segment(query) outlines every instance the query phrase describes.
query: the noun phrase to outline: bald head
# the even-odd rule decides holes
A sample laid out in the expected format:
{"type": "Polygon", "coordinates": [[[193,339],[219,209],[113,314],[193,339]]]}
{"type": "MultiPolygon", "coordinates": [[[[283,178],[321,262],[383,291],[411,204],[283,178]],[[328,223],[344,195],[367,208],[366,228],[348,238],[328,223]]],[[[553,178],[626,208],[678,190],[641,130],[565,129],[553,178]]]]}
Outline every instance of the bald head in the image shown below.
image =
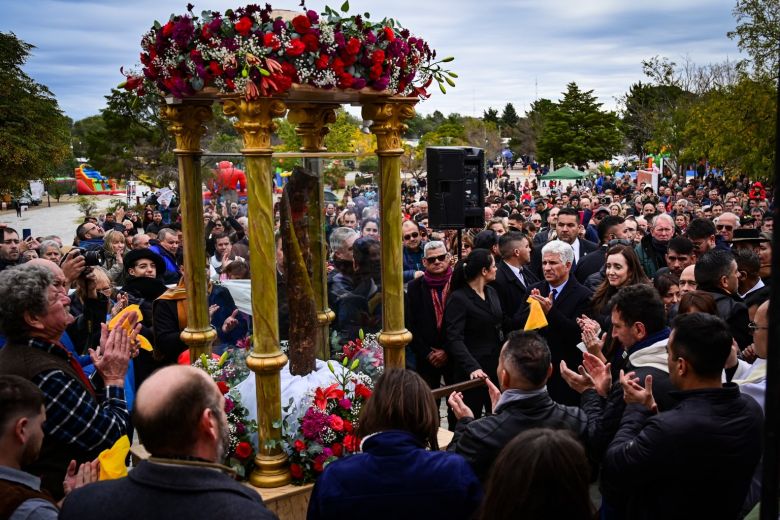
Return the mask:
{"type": "Polygon", "coordinates": [[[195,456],[221,462],[224,443],[227,439],[227,426],[224,411],[224,399],[215,383],[203,370],[191,366],[175,365],[163,368],[153,373],[141,386],[137,393],[133,413],[133,423],[137,428],[141,442],[152,455],[158,457],[183,456],[195,456]]]}
{"type": "Polygon", "coordinates": [[[769,326],[768,314],[769,308],[769,299],[759,306],[755,313],[753,320],[758,328],[754,332],[754,349],[759,358],[766,359],[768,354],[768,331],[767,327],[769,326]]]}
{"type": "Polygon", "coordinates": [[[36,258],[27,262],[27,264],[32,265],[38,265],[46,268],[56,276],[62,273],[61,268],[57,264],[50,260],[43,258],[36,258]]]}

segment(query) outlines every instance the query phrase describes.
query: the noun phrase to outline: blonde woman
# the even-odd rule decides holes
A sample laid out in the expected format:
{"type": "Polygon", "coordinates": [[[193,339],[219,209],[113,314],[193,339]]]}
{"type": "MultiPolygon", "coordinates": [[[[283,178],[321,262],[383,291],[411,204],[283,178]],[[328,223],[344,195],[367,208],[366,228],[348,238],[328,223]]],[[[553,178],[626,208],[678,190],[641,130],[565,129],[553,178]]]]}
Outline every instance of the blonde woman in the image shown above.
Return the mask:
{"type": "Polygon", "coordinates": [[[109,230],[104,237],[104,244],[105,260],[104,267],[107,271],[112,282],[117,285],[122,285],[122,281],[124,272],[123,257],[126,247],[125,237],[123,232],[116,230],[109,230]]]}

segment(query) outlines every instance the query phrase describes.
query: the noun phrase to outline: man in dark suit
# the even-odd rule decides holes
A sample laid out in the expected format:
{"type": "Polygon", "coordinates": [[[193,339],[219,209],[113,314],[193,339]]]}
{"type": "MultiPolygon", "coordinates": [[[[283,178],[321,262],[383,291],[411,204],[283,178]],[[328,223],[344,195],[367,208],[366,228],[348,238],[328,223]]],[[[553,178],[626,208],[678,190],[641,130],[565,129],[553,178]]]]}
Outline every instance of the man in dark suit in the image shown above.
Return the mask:
{"type": "Polygon", "coordinates": [[[405,309],[406,327],[412,334],[412,341],[407,347],[407,367],[415,369],[432,389],[440,387],[447,363],[447,355],[444,349],[444,337],[442,330],[444,309],[449,291],[449,285],[452,274],[451,259],[443,242],[431,241],[424,246],[423,263],[425,270],[423,275],[409,282],[405,299],[405,309]]]}
{"type": "Polygon", "coordinates": [[[141,441],[152,456],[141,462],[125,478],[99,482],[72,492],[64,503],[60,518],[67,520],[182,517],[269,520],[277,517],[266,509],[258,493],[238,483],[223,471],[229,468],[222,466],[229,434],[225,410],[225,399],[212,379],[202,370],[189,366],[176,365],[160,369],[148,378],[138,391],[133,412],[133,421],[141,441]]]}
{"type": "Polygon", "coordinates": [[[504,329],[505,333],[522,328],[525,323],[520,321],[520,315],[527,313],[527,305],[528,288],[539,280],[530,270],[526,268],[530,261],[531,251],[531,245],[527,236],[517,231],[510,231],[501,236],[499,240],[499,249],[502,259],[497,265],[496,280],[490,283],[498,294],[504,316],[504,329]]]}
{"type": "Polygon", "coordinates": [[[579,394],[571,389],[562,378],[559,371],[560,361],[564,360],[570,366],[578,366],[582,360],[582,353],[577,346],[581,339],[581,331],[575,319],[584,314],[590,303],[591,291],[579,283],[574,276],[570,275],[571,265],[574,260],[574,251],[569,244],[560,240],[555,240],[545,245],[541,252],[544,280],[531,287],[530,296],[539,302],[548,322],[548,326],[540,330],[550,346],[555,371],[548,384],[548,391],[553,400],[559,403],[569,405],[579,405],[579,394]]]}
{"type": "MultiPolygon", "coordinates": [[[[559,211],[556,223],[556,228],[557,239],[570,245],[574,253],[574,258],[571,267],[573,270],[579,262],[586,256],[591,253],[598,250],[598,244],[583,239],[579,239],[578,235],[579,231],[579,212],[572,208],[563,208],[559,211]]],[[[535,250],[532,255],[530,268],[538,278],[543,278],[541,250],[535,250]]]]}
{"type": "MultiPolygon", "coordinates": [[[[601,270],[605,263],[606,259],[606,252],[609,247],[610,242],[614,240],[625,240],[625,245],[633,245],[626,235],[625,219],[620,216],[607,216],[600,219],[598,225],[596,226],[600,245],[599,249],[589,254],[578,263],[575,272],[575,276],[580,283],[584,283],[589,276],[601,270]]],[[[612,244],[615,245],[621,242],[617,242],[612,244]]]]}

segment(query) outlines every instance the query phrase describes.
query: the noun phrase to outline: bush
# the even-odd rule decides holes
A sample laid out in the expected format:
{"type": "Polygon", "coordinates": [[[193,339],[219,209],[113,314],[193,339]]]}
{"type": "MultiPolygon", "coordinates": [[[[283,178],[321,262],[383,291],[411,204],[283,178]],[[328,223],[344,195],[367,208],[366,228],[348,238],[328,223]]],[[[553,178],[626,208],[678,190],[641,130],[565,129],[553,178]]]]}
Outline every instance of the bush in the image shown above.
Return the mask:
{"type": "Polygon", "coordinates": [[[87,217],[93,212],[97,209],[97,205],[93,199],[89,197],[85,196],[79,196],[77,200],[77,204],[81,212],[87,217]]]}

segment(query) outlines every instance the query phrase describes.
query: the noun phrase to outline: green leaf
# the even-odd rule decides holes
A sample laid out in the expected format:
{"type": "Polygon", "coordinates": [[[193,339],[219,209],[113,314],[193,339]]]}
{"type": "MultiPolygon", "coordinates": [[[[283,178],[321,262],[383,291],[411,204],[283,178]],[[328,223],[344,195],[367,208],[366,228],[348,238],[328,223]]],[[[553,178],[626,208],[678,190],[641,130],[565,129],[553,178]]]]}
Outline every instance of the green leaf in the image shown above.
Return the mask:
{"type": "Polygon", "coordinates": [[[342,364],[345,368],[346,367],[349,361],[348,357],[345,356],[343,359],[342,364]]]}
{"type": "Polygon", "coordinates": [[[365,336],[364,337],[364,332],[362,328],[360,329],[359,330],[359,334],[358,334],[361,341],[363,340],[365,336]]]}
{"type": "Polygon", "coordinates": [[[444,78],[449,85],[453,87],[455,86],[455,82],[451,79],[447,77],[444,78]]]}
{"type": "Polygon", "coordinates": [[[330,361],[329,360],[327,364],[329,371],[335,375],[335,371],[330,361]]]}
{"type": "Polygon", "coordinates": [[[442,63],[445,63],[454,61],[455,58],[451,56],[445,58],[439,61],[442,63]]]}
{"type": "Polygon", "coordinates": [[[341,11],[346,13],[347,12],[349,11],[349,1],[347,0],[342,4],[341,8],[341,11]]]}
{"type": "Polygon", "coordinates": [[[450,77],[457,78],[459,77],[456,73],[449,71],[447,71],[447,73],[450,77]]]}
{"type": "Polygon", "coordinates": [[[271,75],[269,71],[261,67],[258,67],[258,69],[261,75],[267,77],[271,75]]]}
{"type": "Polygon", "coordinates": [[[353,372],[359,365],[359,360],[357,359],[355,359],[352,364],[350,368],[353,372]]]}
{"type": "Polygon", "coordinates": [[[370,17],[370,13],[366,12],[363,15],[363,16],[365,19],[369,19],[370,17]]]}
{"type": "Polygon", "coordinates": [[[440,89],[443,94],[446,94],[446,88],[445,88],[443,83],[439,82],[438,83],[440,89]]]}

